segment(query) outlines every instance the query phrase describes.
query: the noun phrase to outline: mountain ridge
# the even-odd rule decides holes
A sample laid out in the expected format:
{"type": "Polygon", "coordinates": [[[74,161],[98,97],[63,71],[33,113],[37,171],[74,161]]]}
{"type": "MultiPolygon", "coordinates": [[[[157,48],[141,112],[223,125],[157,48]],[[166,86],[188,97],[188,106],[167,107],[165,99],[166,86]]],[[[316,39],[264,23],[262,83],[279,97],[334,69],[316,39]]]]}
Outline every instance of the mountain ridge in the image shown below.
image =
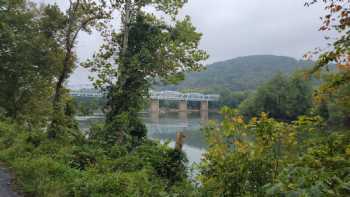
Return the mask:
{"type": "Polygon", "coordinates": [[[304,60],[298,60],[292,57],[273,55],[251,55],[249,56],[243,56],[213,63],[208,65],[204,71],[200,72],[187,73],[185,80],[176,85],[159,86],[157,89],[163,89],[185,91],[189,89],[208,92],[215,92],[216,89],[225,89],[235,91],[255,90],[260,84],[270,79],[279,72],[287,75],[299,70],[310,68],[315,62],[304,60]]]}

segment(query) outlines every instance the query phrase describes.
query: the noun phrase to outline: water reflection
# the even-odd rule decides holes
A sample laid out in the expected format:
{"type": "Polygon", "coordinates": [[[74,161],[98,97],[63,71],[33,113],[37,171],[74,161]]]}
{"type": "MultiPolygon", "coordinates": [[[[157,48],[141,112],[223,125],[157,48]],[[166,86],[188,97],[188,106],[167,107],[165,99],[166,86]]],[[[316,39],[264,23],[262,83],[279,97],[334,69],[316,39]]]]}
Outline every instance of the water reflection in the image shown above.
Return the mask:
{"type": "MultiPolygon", "coordinates": [[[[176,132],[180,131],[184,133],[186,137],[185,142],[183,149],[187,156],[191,165],[194,162],[198,163],[200,161],[202,153],[205,151],[206,147],[205,139],[203,134],[201,130],[202,127],[207,124],[208,120],[217,120],[221,118],[217,113],[197,112],[170,112],[168,113],[140,113],[140,116],[144,121],[148,130],[148,137],[154,139],[158,139],[163,142],[167,140],[171,140],[170,146],[174,147],[174,142],[176,138],[176,132]]],[[[80,128],[83,130],[87,130],[92,124],[103,121],[104,117],[102,116],[92,116],[88,117],[76,117],[80,124],[80,128]]]]}
{"type": "Polygon", "coordinates": [[[140,115],[144,121],[147,127],[148,131],[148,137],[155,139],[159,139],[162,141],[166,140],[170,140],[173,142],[169,145],[174,147],[174,142],[176,139],[176,132],[180,131],[184,133],[186,137],[185,142],[183,149],[185,153],[186,153],[190,163],[194,162],[198,163],[207,146],[205,142],[205,139],[201,128],[205,126],[209,120],[220,120],[220,115],[216,113],[200,112],[170,112],[168,113],[150,113],[152,114],[145,113],[140,115]]]}

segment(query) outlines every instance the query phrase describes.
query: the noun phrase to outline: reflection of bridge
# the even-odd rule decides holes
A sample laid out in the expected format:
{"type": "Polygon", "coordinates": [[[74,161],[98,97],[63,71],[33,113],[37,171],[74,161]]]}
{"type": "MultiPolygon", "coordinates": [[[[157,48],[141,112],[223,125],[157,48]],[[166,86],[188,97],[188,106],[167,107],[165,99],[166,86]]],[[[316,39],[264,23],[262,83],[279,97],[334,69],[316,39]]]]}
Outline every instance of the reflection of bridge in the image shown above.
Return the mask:
{"type": "MultiPolygon", "coordinates": [[[[159,100],[177,101],[179,102],[178,109],[178,111],[182,112],[186,112],[187,110],[187,102],[190,101],[197,101],[201,103],[200,108],[201,111],[208,111],[208,106],[209,108],[208,102],[212,101],[216,101],[219,99],[219,95],[215,95],[211,94],[209,95],[198,93],[182,93],[174,91],[159,91],[161,92],[154,91],[150,91],[150,100],[151,98],[150,112],[157,113],[159,113],[160,110],[159,105],[159,100]]],[[[85,88],[87,89],[70,90],[70,95],[76,97],[98,97],[103,97],[104,95],[105,94],[95,89],[89,89],[85,88]]]]}

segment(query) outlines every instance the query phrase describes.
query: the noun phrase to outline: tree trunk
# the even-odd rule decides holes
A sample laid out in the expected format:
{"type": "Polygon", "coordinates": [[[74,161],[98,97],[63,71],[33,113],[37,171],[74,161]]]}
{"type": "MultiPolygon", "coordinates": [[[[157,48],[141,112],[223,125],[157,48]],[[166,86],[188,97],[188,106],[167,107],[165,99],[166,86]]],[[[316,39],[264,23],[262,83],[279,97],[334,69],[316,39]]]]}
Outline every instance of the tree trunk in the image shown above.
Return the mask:
{"type": "Polygon", "coordinates": [[[127,51],[128,47],[129,31],[129,27],[131,11],[131,0],[126,0],[124,7],[124,13],[122,17],[123,29],[123,39],[122,54],[123,58],[126,58],[127,51]]]}
{"type": "Polygon", "coordinates": [[[71,40],[72,32],[73,34],[72,25],[73,20],[71,17],[68,25],[69,25],[66,33],[65,50],[66,48],[65,57],[63,61],[63,68],[60,73],[55,87],[53,100],[52,102],[53,108],[53,112],[51,122],[50,126],[49,124],[48,137],[49,139],[53,139],[57,137],[57,133],[59,128],[60,120],[60,119],[65,117],[61,117],[62,113],[62,109],[60,105],[62,97],[62,92],[64,83],[68,77],[70,70],[72,54],[73,45],[75,40],[71,40]]]}
{"type": "Polygon", "coordinates": [[[184,141],[185,136],[186,137],[183,133],[184,132],[177,132],[176,135],[176,141],[175,148],[176,150],[181,152],[182,150],[183,145],[184,141]]]}
{"type": "Polygon", "coordinates": [[[71,59],[71,49],[68,49],[68,50],[65,57],[63,64],[63,69],[56,84],[54,96],[53,103],[54,108],[56,109],[58,106],[60,102],[62,95],[62,93],[63,85],[68,76],[69,70],[70,72],[69,66],[71,59]]]}

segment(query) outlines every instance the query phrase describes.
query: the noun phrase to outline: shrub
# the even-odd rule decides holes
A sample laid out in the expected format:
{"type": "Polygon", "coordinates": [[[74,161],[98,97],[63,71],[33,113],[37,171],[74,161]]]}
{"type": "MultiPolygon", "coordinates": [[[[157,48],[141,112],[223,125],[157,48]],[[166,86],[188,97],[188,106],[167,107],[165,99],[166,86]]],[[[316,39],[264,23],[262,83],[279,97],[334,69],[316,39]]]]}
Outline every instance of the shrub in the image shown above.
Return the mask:
{"type": "Polygon", "coordinates": [[[262,113],[258,118],[253,118],[247,122],[233,110],[227,108],[223,110],[224,119],[221,124],[210,126],[207,132],[209,148],[200,166],[200,179],[203,183],[202,192],[205,196],[318,196],[345,196],[350,193],[350,176],[349,172],[350,160],[350,136],[348,131],[343,131],[328,133],[322,130],[322,120],[318,117],[301,117],[292,123],[279,122],[262,113]]]}
{"type": "Polygon", "coordinates": [[[48,140],[45,132],[38,130],[29,131],[25,129],[18,127],[15,123],[0,121],[0,142],[5,142],[0,144],[0,160],[5,161],[16,173],[16,179],[25,196],[41,197],[90,196],[102,197],[107,196],[162,196],[177,195],[188,196],[194,188],[186,179],[185,156],[173,150],[166,145],[162,145],[158,142],[148,141],[134,149],[130,151],[128,146],[115,145],[109,148],[104,144],[94,140],[85,140],[84,143],[76,144],[74,140],[64,140],[60,138],[55,140],[48,140]]]}

